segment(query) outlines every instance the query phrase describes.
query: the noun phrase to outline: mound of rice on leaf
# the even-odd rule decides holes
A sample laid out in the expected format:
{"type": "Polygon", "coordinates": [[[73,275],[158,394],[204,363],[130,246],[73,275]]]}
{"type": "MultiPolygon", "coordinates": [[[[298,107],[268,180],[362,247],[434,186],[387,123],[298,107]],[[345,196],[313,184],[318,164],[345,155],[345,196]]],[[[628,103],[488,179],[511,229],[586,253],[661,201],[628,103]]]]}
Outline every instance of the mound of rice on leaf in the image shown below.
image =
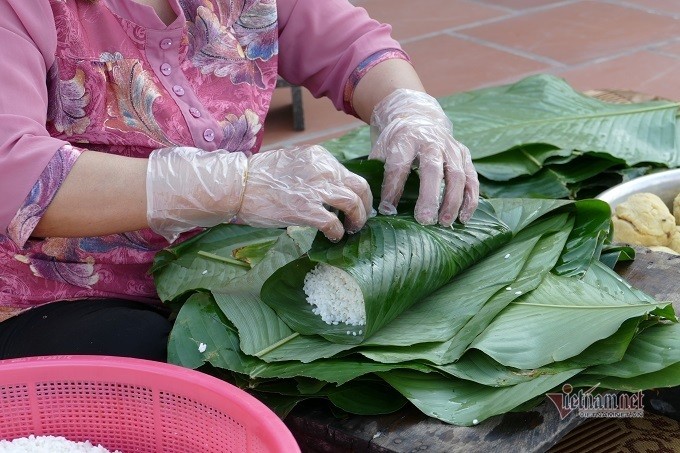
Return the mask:
{"type": "Polygon", "coordinates": [[[340,323],[357,326],[366,324],[366,315],[363,295],[360,288],[352,277],[345,271],[321,262],[307,273],[304,279],[303,289],[307,297],[307,302],[314,307],[312,311],[319,316],[329,325],[336,325],[340,323]]]}

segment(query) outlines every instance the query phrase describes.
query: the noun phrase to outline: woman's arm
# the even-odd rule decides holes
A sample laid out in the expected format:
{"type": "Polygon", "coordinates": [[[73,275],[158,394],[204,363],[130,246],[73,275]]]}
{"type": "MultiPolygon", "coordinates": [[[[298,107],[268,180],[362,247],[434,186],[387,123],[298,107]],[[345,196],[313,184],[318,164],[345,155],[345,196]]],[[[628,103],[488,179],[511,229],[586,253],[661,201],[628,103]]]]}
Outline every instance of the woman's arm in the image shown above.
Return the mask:
{"type": "Polygon", "coordinates": [[[53,65],[57,42],[56,29],[49,1],[43,0],[28,3],[20,0],[0,1],[0,40],[3,44],[0,54],[3,67],[0,79],[3,89],[0,93],[0,195],[0,234],[7,234],[7,230],[12,230],[11,237],[21,245],[30,236],[90,236],[136,230],[146,225],[145,160],[84,151],[70,146],[64,141],[51,137],[45,127],[49,101],[46,83],[48,69],[53,65]]]}
{"type": "Polygon", "coordinates": [[[380,62],[380,53],[391,50],[399,52],[400,46],[390,35],[391,27],[371,19],[363,8],[353,6],[346,0],[279,0],[279,73],[290,82],[305,86],[316,97],[327,96],[337,108],[355,114],[368,123],[378,120],[373,126],[381,135],[371,153],[371,157],[385,161],[385,173],[379,209],[382,214],[394,214],[407,177],[413,165],[418,164],[421,183],[414,216],[419,222],[427,224],[439,222],[447,227],[457,218],[464,222],[470,218],[477,205],[478,183],[468,149],[453,139],[451,124],[436,100],[424,93],[423,87],[410,62],[394,56],[380,62]]]}
{"type": "MultiPolygon", "coordinates": [[[[98,236],[136,230],[147,227],[146,208],[147,204],[145,187],[147,164],[147,159],[130,158],[95,152],[84,152],[77,161],[32,234],[38,237],[58,236],[67,237],[98,236]],[[96,205],[96,215],[92,210],[96,205]]],[[[359,82],[354,94],[354,108],[361,118],[369,122],[375,106],[389,94],[400,88],[408,88],[418,91],[424,91],[420,80],[410,64],[405,60],[391,59],[374,66],[359,82]]],[[[392,195],[392,205],[399,201],[392,195]]],[[[462,188],[457,191],[462,195],[462,188]]]]}
{"type": "Polygon", "coordinates": [[[16,0],[0,5],[0,36],[10,44],[0,54],[17,63],[9,66],[0,78],[8,88],[0,97],[0,191],[8,197],[0,206],[0,234],[7,232],[20,247],[28,237],[73,236],[97,236],[136,230],[149,226],[156,232],[171,240],[184,231],[231,221],[264,227],[313,225],[335,241],[346,231],[356,231],[364,224],[371,208],[370,190],[366,181],[350,173],[325,150],[307,147],[265,153],[248,158],[243,154],[218,151],[206,152],[196,148],[180,147],[154,151],[149,159],[138,159],[73,148],[63,141],[51,138],[45,127],[48,98],[45,82],[47,69],[52,65],[57,33],[48,1],[42,0],[40,10],[16,0]],[[329,206],[346,213],[344,226],[325,206],[329,206]]]}
{"type": "Polygon", "coordinates": [[[224,150],[209,152],[189,147],[166,148],[154,151],[149,159],[130,158],[95,152],[84,152],[73,167],[33,232],[37,237],[76,237],[99,236],[136,230],[148,227],[172,241],[181,233],[197,227],[207,227],[226,222],[235,222],[258,227],[278,227],[294,225],[311,225],[322,231],[329,239],[337,241],[347,232],[354,233],[362,227],[371,211],[372,200],[369,187],[365,180],[349,172],[322,147],[310,146],[265,152],[248,158],[243,153],[231,153],[224,150]],[[344,225],[326,206],[330,206],[346,214],[344,225]]]}
{"type": "Polygon", "coordinates": [[[147,159],[125,157],[97,152],[84,152],[78,159],[34,230],[33,237],[79,237],[100,236],[137,230],[147,227],[146,210],[146,190],[145,186],[147,165],[147,159]]]}
{"type": "Polygon", "coordinates": [[[406,88],[418,91],[425,91],[420,79],[412,65],[408,61],[401,59],[390,59],[374,65],[360,80],[355,89],[352,103],[355,111],[360,118],[368,124],[370,124],[371,116],[376,105],[389,94],[399,88],[406,88]]]}
{"type": "Polygon", "coordinates": [[[57,33],[49,1],[43,0],[27,3],[20,0],[0,1],[0,40],[3,44],[0,54],[3,67],[0,79],[3,89],[0,93],[0,195],[0,234],[8,234],[20,246],[31,236],[91,236],[135,230],[146,225],[145,212],[145,160],[85,151],[70,146],[64,141],[51,137],[46,128],[49,99],[46,81],[48,77],[47,71],[54,63],[57,41],[57,33]]]}

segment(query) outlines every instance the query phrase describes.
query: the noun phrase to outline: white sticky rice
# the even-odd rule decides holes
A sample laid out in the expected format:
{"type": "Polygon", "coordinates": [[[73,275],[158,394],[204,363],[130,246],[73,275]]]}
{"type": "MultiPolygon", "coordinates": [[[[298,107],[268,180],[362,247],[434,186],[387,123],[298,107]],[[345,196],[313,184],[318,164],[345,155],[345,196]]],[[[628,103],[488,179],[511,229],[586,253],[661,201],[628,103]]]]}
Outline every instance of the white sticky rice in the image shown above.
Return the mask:
{"type": "Polygon", "coordinates": [[[321,317],[325,323],[335,325],[342,323],[356,326],[365,325],[366,319],[364,298],[360,288],[352,277],[344,270],[322,263],[320,263],[305,275],[303,290],[307,296],[307,302],[313,306],[313,312],[321,317]]]}
{"type": "MultiPolygon", "coordinates": [[[[82,442],[72,441],[60,436],[38,436],[30,435],[30,436],[15,439],[11,441],[4,440],[0,440],[0,453],[112,453],[107,449],[99,445],[95,446],[88,441],[82,442]]],[[[117,450],[113,453],[122,453],[117,450]]]]}

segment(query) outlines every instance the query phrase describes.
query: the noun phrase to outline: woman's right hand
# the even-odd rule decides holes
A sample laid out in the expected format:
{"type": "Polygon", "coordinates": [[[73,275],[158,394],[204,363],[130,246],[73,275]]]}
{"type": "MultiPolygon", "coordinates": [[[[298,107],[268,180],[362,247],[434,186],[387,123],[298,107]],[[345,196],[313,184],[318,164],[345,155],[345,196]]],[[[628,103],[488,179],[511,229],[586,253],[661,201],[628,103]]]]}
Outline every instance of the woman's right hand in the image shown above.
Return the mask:
{"type": "Polygon", "coordinates": [[[356,232],[363,226],[372,210],[372,196],[367,182],[361,177],[350,172],[321,146],[306,146],[263,152],[248,158],[243,153],[232,153],[222,150],[209,152],[194,148],[182,147],[157,150],[150,155],[147,176],[147,220],[152,229],[172,242],[180,233],[198,226],[207,227],[227,222],[234,222],[259,227],[312,226],[320,230],[332,241],[339,241],[345,232],[356,232]],[[344,225],[328,208],[332,208],[345,213],[344,225]]]}

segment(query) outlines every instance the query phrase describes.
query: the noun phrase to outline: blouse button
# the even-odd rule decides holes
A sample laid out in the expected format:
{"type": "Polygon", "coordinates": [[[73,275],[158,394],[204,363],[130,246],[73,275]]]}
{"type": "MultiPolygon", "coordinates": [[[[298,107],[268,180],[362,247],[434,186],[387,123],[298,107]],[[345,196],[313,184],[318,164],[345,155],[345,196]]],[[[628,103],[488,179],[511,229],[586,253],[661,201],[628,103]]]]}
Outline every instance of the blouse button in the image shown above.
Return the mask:
{"type": "Polygon", "coordinates": [[[177,85],[174,85],[172,89],[173,89],[173,91],[176,95],[180,96],[184,95],[185,91],[184,90],[181,86],[177,85]]]}
{"type": "Polygon", "coordinates": [[[201,116],[201,112],[196,108],[195,107],[191,107],[190,109],[189,107],[189,112],[193,117],[198,118],[201,116]]]}
{"type": "Polygon", "coordinates": [[[161,73],[166,76],[170,75],[172,71],[172,68],[170,64],[168,63],[163,63],[160,67],[161,73]]]}
{"type": "Polygon", "coordinates": [[[172,41],[170,38],[166,38],[160,41],[160,48],[165,50],[171,47],[172,45],[172,41]]]}
{"type": "Polygon", "coordinates": [[[211,129],[209,128],[204,130],[203,135],[204,139],[208,142],[212,142],[214,140],[215,136],[214,131],[211,129]]]}

